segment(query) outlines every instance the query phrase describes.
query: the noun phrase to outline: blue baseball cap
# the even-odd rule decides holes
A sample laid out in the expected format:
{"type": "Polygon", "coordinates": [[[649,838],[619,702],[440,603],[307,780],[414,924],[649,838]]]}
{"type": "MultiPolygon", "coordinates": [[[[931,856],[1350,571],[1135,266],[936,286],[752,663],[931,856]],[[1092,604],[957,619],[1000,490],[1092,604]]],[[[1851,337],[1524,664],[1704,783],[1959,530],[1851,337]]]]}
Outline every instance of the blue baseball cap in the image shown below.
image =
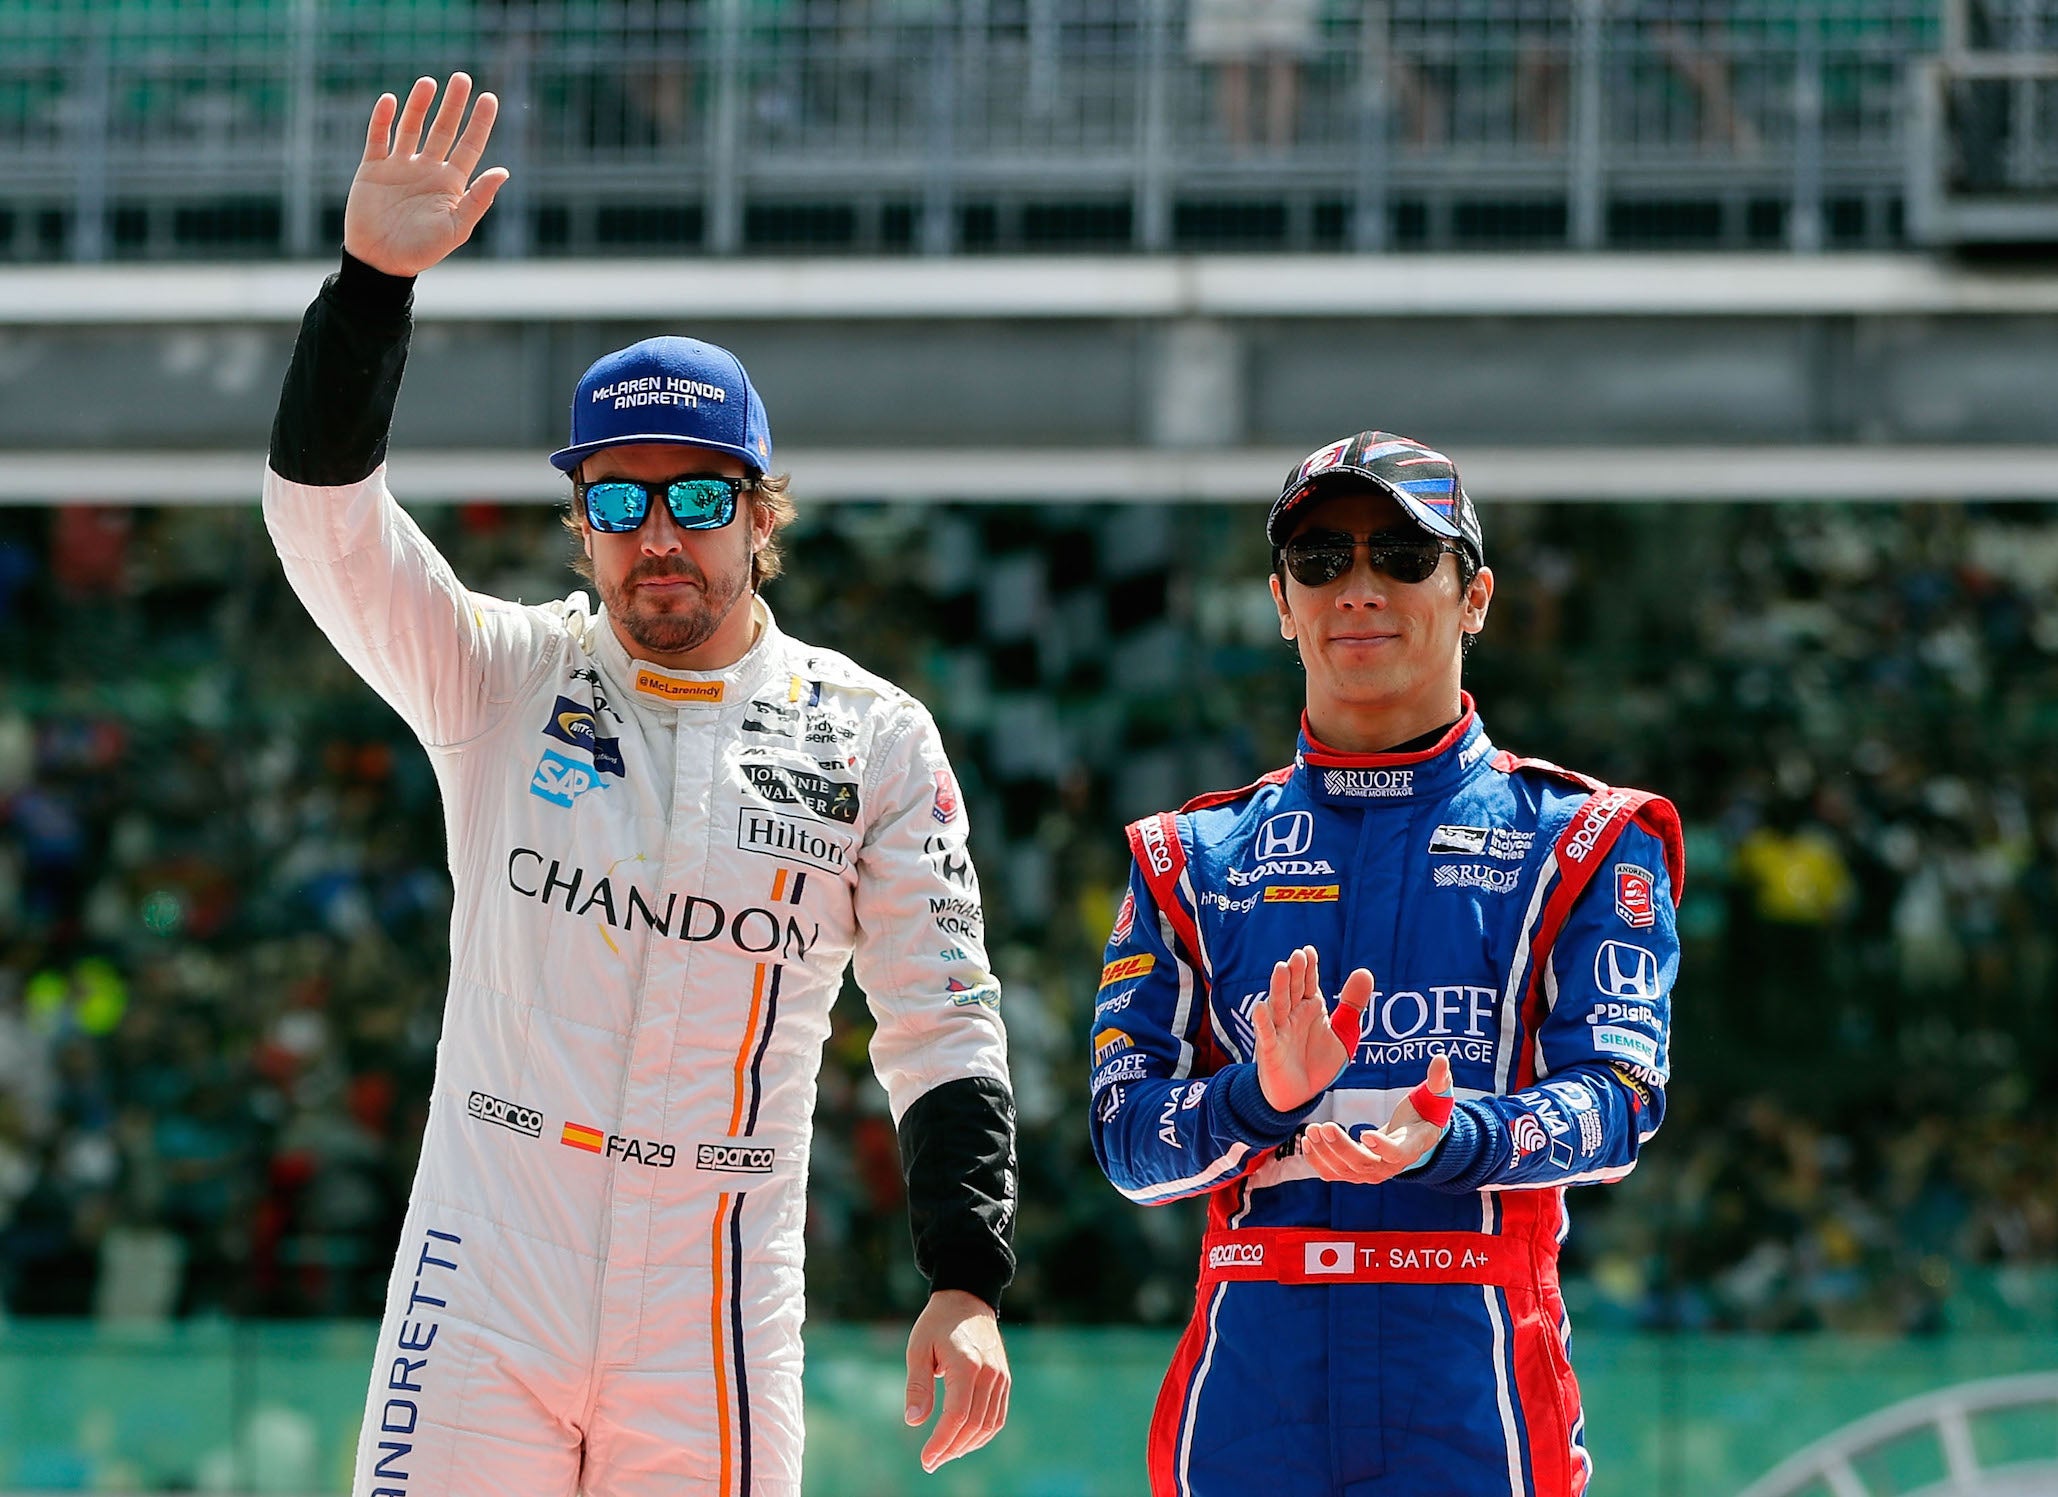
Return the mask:
{"type": "Polygon", "coordinates": [[[1414,440],[1383,431],[1366,431],[1328,444],[1316,450],[1289,472],[1281,493],[1267,516],[1267,538],[1275,546],[1286,544],[1294,512],[1314,494],[1345,488],[1368,488],[1390,495],[1419,527],[1432,535],[1459,542],[1469,553],[1475,566],[1484,565],[1483,538],[1476,508],[1464,488],[1454,464],[1447,456],[1414,440]]]}
{"type": "Polygon", "coordinates": [[[569,445],[551,454],[550,461],[561,470],[571,473],[585,457],[610,447],[647,443],[690,446],[734,455],[760,476],[770,469],[771,445],[766,412],[740,361],[726,349],[688,337],[663,336],[647,339],[599,359],[582,375],[572,402],[569,445]]]}

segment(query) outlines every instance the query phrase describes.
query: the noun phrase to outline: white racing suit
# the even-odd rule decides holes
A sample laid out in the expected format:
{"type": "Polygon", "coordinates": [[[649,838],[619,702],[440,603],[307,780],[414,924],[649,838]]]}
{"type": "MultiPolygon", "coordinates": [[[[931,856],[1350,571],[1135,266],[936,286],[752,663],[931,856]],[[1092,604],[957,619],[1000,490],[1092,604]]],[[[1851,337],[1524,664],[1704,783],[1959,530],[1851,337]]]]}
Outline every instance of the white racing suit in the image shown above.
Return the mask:
{"type": "MultiPolygon", "coordinates": [[[[331,480],[364,461],[296,401],[296,384],[332,400],[340,348],[391,334],[372,307],[352,306],[349,269],[312,308],[275,432],[264,514],[292,586],[344,657],[400,713],[428,749],[442,789],[454,893],[449,991],[426,1139],[390,1289],[357,1458],[357,1495],[797,1493],[802,1449],[803,1224],[816,1071],[845,968],[852,961],[878,1024],[871,1055],[903,1137],[920,1266],[934,1284],[997,1298],[1011,1268],[1012,1120],[997,983],[987,970],[965,815],[934,722],[918,701],[840,656],[790,639],[756,600],[757,640],[723,672],[671,672],[634,660],[582,597],[534,608],[468,592],[387,490],[383,465],[354,482],[288,482],[279,469],[331,480]]],[[[390,408],[399,355],[378,390],[390,408]]]]}

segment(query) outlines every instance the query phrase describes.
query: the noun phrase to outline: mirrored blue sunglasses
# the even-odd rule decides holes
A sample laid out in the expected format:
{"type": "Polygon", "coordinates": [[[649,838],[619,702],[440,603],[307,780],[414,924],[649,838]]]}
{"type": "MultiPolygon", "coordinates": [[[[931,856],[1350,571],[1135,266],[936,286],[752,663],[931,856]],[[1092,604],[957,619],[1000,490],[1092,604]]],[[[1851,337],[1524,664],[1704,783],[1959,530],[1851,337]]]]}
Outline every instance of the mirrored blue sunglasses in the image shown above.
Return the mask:
{"type": "Polygon", "coordinates": [[[751,481],[724,475],[679,476],[660,485],[615,477],[576,486],[589,524],[597,531],[620,534],[634,532],[643,524],[660,493],[675,524],[682,530],[708,530],[722,528],[734,520],[739,496],[751,481]]]}

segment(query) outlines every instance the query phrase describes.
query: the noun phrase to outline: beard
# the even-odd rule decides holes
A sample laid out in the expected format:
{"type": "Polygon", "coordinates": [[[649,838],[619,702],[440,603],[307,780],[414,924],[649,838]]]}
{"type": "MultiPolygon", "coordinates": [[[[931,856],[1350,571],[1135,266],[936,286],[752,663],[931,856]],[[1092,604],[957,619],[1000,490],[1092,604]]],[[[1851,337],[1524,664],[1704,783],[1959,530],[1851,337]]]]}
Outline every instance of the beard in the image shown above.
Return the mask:
{"type": "Polygon", "coordinates": [[[750,588],[748,562],[734,572],[711,578],[681,556],[668,559],[651,558],[635,566],[616,584],[600,587],[605,608],[638,647],[658,655],[683,653],[695,649],[712,637],[750,588]],[[664,593],[660,602],[641,592],[635,584],[664,575],[679,577],[699,586],[664,593]]]}

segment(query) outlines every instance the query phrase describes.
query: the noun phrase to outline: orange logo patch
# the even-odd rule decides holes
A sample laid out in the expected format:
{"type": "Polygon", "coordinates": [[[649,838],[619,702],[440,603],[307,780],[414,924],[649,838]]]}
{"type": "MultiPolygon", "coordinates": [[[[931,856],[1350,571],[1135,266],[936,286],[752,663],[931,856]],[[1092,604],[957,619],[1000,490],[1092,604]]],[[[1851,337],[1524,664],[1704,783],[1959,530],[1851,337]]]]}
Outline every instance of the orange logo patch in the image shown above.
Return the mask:
{"type": "Polygon", "coordinates": [[[1125,1031],[1111,1028],[1094,1035],[1093,1061],[1096,1066],[1107,1059],[1132,1047],[1133,1041],[1125,1031]]]}
{"type": "Polygon", "coordinates": [[[634,684],[636,691],[669,702],[688,702],[710,704],[719,704],[724,700],[725,683],[721,681],[688,681],[675,679],[646,668],[638,671],[634,684]]]}

